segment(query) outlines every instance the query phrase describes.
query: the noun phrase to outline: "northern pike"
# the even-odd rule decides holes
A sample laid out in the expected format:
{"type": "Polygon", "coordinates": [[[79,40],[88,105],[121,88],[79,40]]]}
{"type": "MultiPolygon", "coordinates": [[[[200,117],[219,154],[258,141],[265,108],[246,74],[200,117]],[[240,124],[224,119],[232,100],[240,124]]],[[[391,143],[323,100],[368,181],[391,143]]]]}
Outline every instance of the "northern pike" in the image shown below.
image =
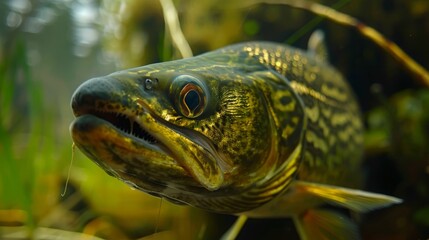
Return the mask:
{"type": "Polygon", "coordinates": [[[264,218],[292,217],[302,239],[350,239],[359,238],[355,224],[342,215],[324,207],[331,205],[359,212],[363,212],[401,202],[398,198],[359,190],[360,184],[360,170],[363,148],[363,126],[359,108],[351,89],[340,73],[328,63],[322,32],[315,32],[310,39],[307,51],[280,44],[267,42],[248,42],[229,46],[191,58],[159,63],[116,72],[106,76],[90,79],[77,88],[72,98],[71,105],[76,118],[69,128],[74,142],[85,154],[109,174],[136,188],[155,196],[162,197],[176,203],[186,204],[213,212],[264,218]]]}

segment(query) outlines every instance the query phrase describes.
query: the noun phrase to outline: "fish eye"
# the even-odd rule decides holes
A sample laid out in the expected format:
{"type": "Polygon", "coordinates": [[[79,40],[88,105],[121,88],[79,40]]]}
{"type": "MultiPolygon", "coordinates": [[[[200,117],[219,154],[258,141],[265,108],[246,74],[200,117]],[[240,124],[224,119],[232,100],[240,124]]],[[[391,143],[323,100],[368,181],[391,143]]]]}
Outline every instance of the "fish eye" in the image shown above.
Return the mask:
{"type": "Polygon", "coordinates": [[[172,85],[175,89],[176,93],[175,101],[179,111],[186,117],[191,118],[195,118],[201,115],[204,111],[206,107],[207,103],[207,96],[200,82],[197,78],[187,75],[180,75],[174,79],[172,85]]]}

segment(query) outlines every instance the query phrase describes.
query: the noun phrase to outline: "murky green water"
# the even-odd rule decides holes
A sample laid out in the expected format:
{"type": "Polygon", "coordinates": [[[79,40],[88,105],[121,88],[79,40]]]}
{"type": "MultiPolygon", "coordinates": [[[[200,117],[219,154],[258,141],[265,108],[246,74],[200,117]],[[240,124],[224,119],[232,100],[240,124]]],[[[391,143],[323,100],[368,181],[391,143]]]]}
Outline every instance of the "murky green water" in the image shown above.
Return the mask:
{"type": "MultiPolygon", "coordinates": [[[[172,238],[163,230],[174,229],[185,238],[217,239],[232,223],[235,217],[210,214],[194,209],[175,206],[159,200],[129,188],[106,174],[76,150],[72,165],[69,186],[64,197],[61,197],[72,156],[72,144],[67,127],[73,118],[69,104],[71,95],[78,85],[87,79],[125,68],[156,62],[181,58],[165,29],[164,18],[158,0],[139,1],[135,0],[122,1],[60,0],[54,1],[4,0],[0,6],[0,236],[31,236],[33,230],[40,231],[50,237],[77,238],[69,234],[81,232],[109,239],[135,238],[151,235],[157,228],[167,238],[172,238]]],[[[429,235],[429,115],[429,93],[395,60],[355,30],[317,17],[311,13],[281,5],[263,4],[249,6],[239,1],[240,7],[224,5],[212,0],[208,1],[174,0],[184,34],[195,55],[233,43],[251,40],[263,40],[289,43],[305,49],[308,37],[315,27],[325,31],[331,61],[347,78],[358,96],[367,126],[366,155],[362,172],[367,178],[367,190],[401,197],[405,200],[401,205],[373,212],[359,218],[364,239],[426,239],[429,235]]],[[[320,1],[326,5],[341,5],[341,11],[356,17],[378,30],[401,47],[424,67],[429,68],[429,4],[428,0],[362,1],[326,1],[320,1]]],[[[251,220],[245,227],[238,239],[294,239],[298,237],[290,220],[251,220]]]]}

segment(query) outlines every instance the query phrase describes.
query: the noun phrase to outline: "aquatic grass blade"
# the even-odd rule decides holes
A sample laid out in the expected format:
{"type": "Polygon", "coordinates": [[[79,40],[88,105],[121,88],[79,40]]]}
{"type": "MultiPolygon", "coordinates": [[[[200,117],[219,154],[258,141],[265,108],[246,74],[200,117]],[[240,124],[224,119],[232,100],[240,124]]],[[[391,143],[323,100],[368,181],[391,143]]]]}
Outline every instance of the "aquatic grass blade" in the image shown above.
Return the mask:
{"type": "Polygon", "coordinates": [[[35,140],[30,140],[36,138],[32,133],[33,125],[36,116],[35,111],[39,111],[41,103],[41,95],[33,84],[27,59],[27,52],[26,47],[23,41],[17,40],[13,49],[4,59],[1,66],[0,78],[2,87],[1,94],[2,108],[1,113],[7,120],[2,120],[0,127],[0,153],[5,159],[0,161],[1,183],[0,207],[14,209],[21,208],[27,213],[25,221],[28,227],[30,236],[35,224],[32,212],[33,205],[32,198],[34,180],[34,167],[32,159],[29,155],[35,155],[38,149],[31,149],[27,148],[28,144],[34,144],[35,140]],[[22,98],[26,100],[24,104],[28,104],[29,108],[25,107],[22,109],[16,105],[21,102],[14,100],[22,98]],[[27,89],[18,88],[20,83],[27,89]],[[30,110],[28,115],[26,109],[30,110]]]}

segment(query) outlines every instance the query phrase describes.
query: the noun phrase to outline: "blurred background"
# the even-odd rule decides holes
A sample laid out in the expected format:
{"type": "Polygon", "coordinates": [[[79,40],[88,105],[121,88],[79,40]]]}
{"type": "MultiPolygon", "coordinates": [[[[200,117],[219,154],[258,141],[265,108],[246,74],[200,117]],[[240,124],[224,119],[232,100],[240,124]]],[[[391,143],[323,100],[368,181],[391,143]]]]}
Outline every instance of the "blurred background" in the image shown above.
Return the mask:
{"type": "MultiPolygon", "coordinates": [[[[25,239],[34,237],[40,239],[143,239],[218,239],[234,221],[235,217],[209,213],[189,207],[174,205],[133,189],[106,174],[77,150],[73,150],[68,127],[73,118],[69,102],[73,92],[84,80],[126,68],[181,58],[167,31],[161,6],[158,0],[75,0],[1,0],[0,5],[0,239],[25,239]],[[70,178],[65,192],[65,186],[70,166],[70,178]]],[[[423,87],[396,61],[372,42],[360,35],[356,30],[328,21],[309,12],[277,4],[248,4],[244,1],[210,1],[174,0],[184,35],[195,55],[237,42],[253,40],[267,40],[305,48],[310,35],[316,28],[325,31],[331,63],[345,75],[355,91],[361,105],[366,126],[366,151],[362,172],[367,179],[366,189],[403,198],[404,204],[359,216],[363,239],[427,239],[429,235],[429,113],[429,90],[423,87]]],[[[425,68],[429,68],[429,1],[425,0],[324,0],[318,2],[354,16],[378,30],[398,45],[425,68]]],[[[238,239],[297,239],[297,234],[290,220],[249,220],[238,239]]]]}

